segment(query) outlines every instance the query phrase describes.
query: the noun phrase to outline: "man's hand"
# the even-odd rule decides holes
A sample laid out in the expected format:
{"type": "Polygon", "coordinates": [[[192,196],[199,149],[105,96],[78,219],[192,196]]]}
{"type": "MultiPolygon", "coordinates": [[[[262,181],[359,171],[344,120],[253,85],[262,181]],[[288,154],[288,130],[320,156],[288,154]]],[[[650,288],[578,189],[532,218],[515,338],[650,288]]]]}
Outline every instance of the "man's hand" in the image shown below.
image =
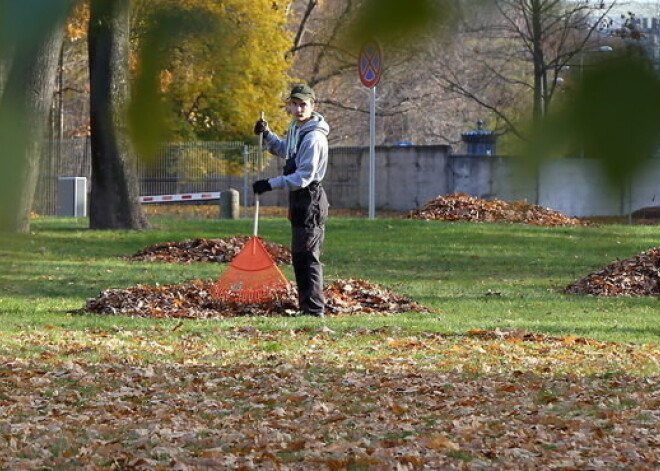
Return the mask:
{"type": "Polygon", "coordinates": [[[269,180],[263,179],[265,180],[258,180],[253,183],[253,189],[254,193],[258,195],[272,190],[272,188],[268,181],[269,180]]]}
{"type": "Polygon", "coordinates": [[[270,132],[269,127],[267,121],[260,119],[255,123],[254,132],[257,135],[261,134],[266,135],[270,132]]]}

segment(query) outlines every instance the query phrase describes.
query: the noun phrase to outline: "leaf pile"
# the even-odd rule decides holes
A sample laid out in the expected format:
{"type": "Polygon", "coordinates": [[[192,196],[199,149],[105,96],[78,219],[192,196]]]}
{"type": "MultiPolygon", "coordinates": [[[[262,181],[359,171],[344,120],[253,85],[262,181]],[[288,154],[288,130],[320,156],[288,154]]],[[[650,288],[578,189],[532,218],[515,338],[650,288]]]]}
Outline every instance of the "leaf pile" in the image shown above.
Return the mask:
{"type": "MultiPolygon", "coordinates": [[[[159,286],[152,286],[140,284],[132,288],[103,290],[97,298],[90,298],[79,312],[85,312],[112,315],[122,315],[159,318],[201,318],[205,319],[247,316],[287,316],[295,313],[297,305],[297,294],[295,286],[273,301],[267,303],[251,304],[243,304],[219,301],[211,297],[210,290],[215,280],[194,280],[179,284],[159,286]]],[[[407,298],[395,294],[388,290],[362,280],[337,280],[325,286],[326,308],[326,315],[348,315],[360,313],[378,313],[391,314],[412,311],[428,313],[428,309],[407,298]]]]}
{"type": "Polygon", "coordinates": [[[499,200],[486,200],[470,196],[464,193],[458,193],[444,196],[439,196],[425,203],[422,208],[410,211],[407,218],[412,219],[480,222],[497,222],[518,223],[545,226],[583,226],[588,224],[578,219],[568,217],[560,212],[538,206],[524,201],[506,202],[499,200]]]}
{"type": "MultiPolygon", "coordinates": [[[[230,263],[233,259],[243,248],[250,237],[239,235],[221,239],[198,238],[175,242],[168,242],[156,244],[145,248],[127,258],[131,261],[165,262],[172,263],[208,262],[230,263]]],[[[277,243],[262,241],[265,248],[275,263],[279,265],[291,263],[291,253],[289,248],[277,243]]]]}
{"type": "Polygon", "coordinates": [[[583,294],[605,296],[660,296],[660,246],[627,259],[615,261],[604,268],[585,277],[567,286],[563,292],[570,294],[583,294]]]}

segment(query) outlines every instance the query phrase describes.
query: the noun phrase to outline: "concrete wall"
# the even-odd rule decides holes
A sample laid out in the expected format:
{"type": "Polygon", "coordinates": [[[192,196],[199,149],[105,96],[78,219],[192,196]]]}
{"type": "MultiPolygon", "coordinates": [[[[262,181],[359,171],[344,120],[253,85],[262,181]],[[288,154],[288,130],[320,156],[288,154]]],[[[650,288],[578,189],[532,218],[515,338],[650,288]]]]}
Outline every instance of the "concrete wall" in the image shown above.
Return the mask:
{"type": "MultiPolygon", "coordinates": [[[[415,209],[434,197],[453,191],[447,180],[447,163],[451,148],[445,145],[425,146],[377,147],[376,152],[376,208],[403,211],[415,209]]],[[[326,190],[331,206],[339,208],[368,208],[369,156],[368,148],[352,147],[350,148],[332,148],[330,153],[327,173],[323,185],[326,190]]],[[[260,200],[264,205],[286,205],[288,196],[284,191],[273,191],[263,195],[260,200]]],[[[279,158],[265,171],[263,176],[278,175],[282,164],[279,158]]]]}
{"type": "MultiPolygon", "coordinates": [[[[573,217],[603,216],[620,216],[644,207],[660,205],[660,159],[649,159],[643,170],[627,185],[611,186],[597,160],[581,159],[552,159],[544,162],[536,169],[524,159],[503,157],[452,155],[450,146],[376,147],[376,208],[406,211],[418,208],[428,201],[440,195],[455,193],[465,193],[482,198],[515,201],[523,200],[556,210],[573,217]]],[[[368,208],[369,148],[335,148],[331,150],[328,171],[324,183],[331,205],[338,208],[368,208]]],[[[287,192],[275,191],[262,196],[262,203],[269,205],[286,205],[287,192]]],[[[277,175],[281,162],[277,162],[266,174],[277,175]]]]}
{"type": "Polygon", "coordinates": [[[570,216],[597,216],[618,215],[622,214],[622,195],[619,187],[610,185],[604,173],[595,160],[577,159],[554,159],[544,163],[541,167],[539,189],[539,204],[561,211],[570,216]]]}

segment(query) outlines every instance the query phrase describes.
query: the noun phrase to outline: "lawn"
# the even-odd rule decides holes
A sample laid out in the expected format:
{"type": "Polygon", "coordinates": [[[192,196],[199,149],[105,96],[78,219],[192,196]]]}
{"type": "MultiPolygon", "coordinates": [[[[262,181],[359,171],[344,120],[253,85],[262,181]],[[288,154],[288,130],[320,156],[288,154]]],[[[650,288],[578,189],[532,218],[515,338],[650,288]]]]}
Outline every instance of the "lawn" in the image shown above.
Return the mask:
{"type": "MultiPolygon", "coordinates": [[[[147,231],[89,231],[84,219],[36,218],[29,236],[3,236],[0,254],[0,469],[551,469],[656,469],[660,464],[656,427],[660,402],[660,316],[655,298],[605,298],[560,294],[561,288],[619,258],[624,259],[656,246],[660,231],[656,226],[540,227],[528,225],[431,222],[397,219],[332,218],[328,225],[324,260],[327,279],[363,279],[409,297],[430,309],[429,313],[353,315],[322,319],[250,317],[215,320],[154,319],[69,313],[106,288],[129,288],[139,283],[163,285],[217,277],[224,267],[213,263],[175,264],[132,262],[122,259],[151,244],[197,237],[222,237],[251,233],[251,221],[154,219],[155,228],[147,231]]],[[[260,234],[268,241],[288,243],[288,223],[281,217],[260,220],[260,234]]],[[[282,269],[291,280],[291,268],[282,269]]]]}

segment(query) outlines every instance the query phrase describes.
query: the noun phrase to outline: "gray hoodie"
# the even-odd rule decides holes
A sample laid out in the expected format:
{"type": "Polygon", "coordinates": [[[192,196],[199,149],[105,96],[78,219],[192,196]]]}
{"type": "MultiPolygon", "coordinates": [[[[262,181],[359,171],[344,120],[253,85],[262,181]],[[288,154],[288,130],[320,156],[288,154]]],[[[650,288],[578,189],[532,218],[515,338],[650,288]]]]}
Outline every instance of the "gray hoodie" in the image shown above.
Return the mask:
{"type": "Polygon", "coordinates": [[[297,126],[295,122],[290,126],[284,139],[280,139],[277,135],[271,132],[265,137],[265,144],[268,151],[277,156],[284,158],[295,158],[296,171],[288,175],[281,175],[268,180],[273,189],[280,188],[292,191],[306,187],[313,182],[319,182],[323,180],[327,169],[328,155],[328,143],[327,138],[329,131],[329,125],[321,115],[314,112],[311,120],[301,126],[297,126]]]}

